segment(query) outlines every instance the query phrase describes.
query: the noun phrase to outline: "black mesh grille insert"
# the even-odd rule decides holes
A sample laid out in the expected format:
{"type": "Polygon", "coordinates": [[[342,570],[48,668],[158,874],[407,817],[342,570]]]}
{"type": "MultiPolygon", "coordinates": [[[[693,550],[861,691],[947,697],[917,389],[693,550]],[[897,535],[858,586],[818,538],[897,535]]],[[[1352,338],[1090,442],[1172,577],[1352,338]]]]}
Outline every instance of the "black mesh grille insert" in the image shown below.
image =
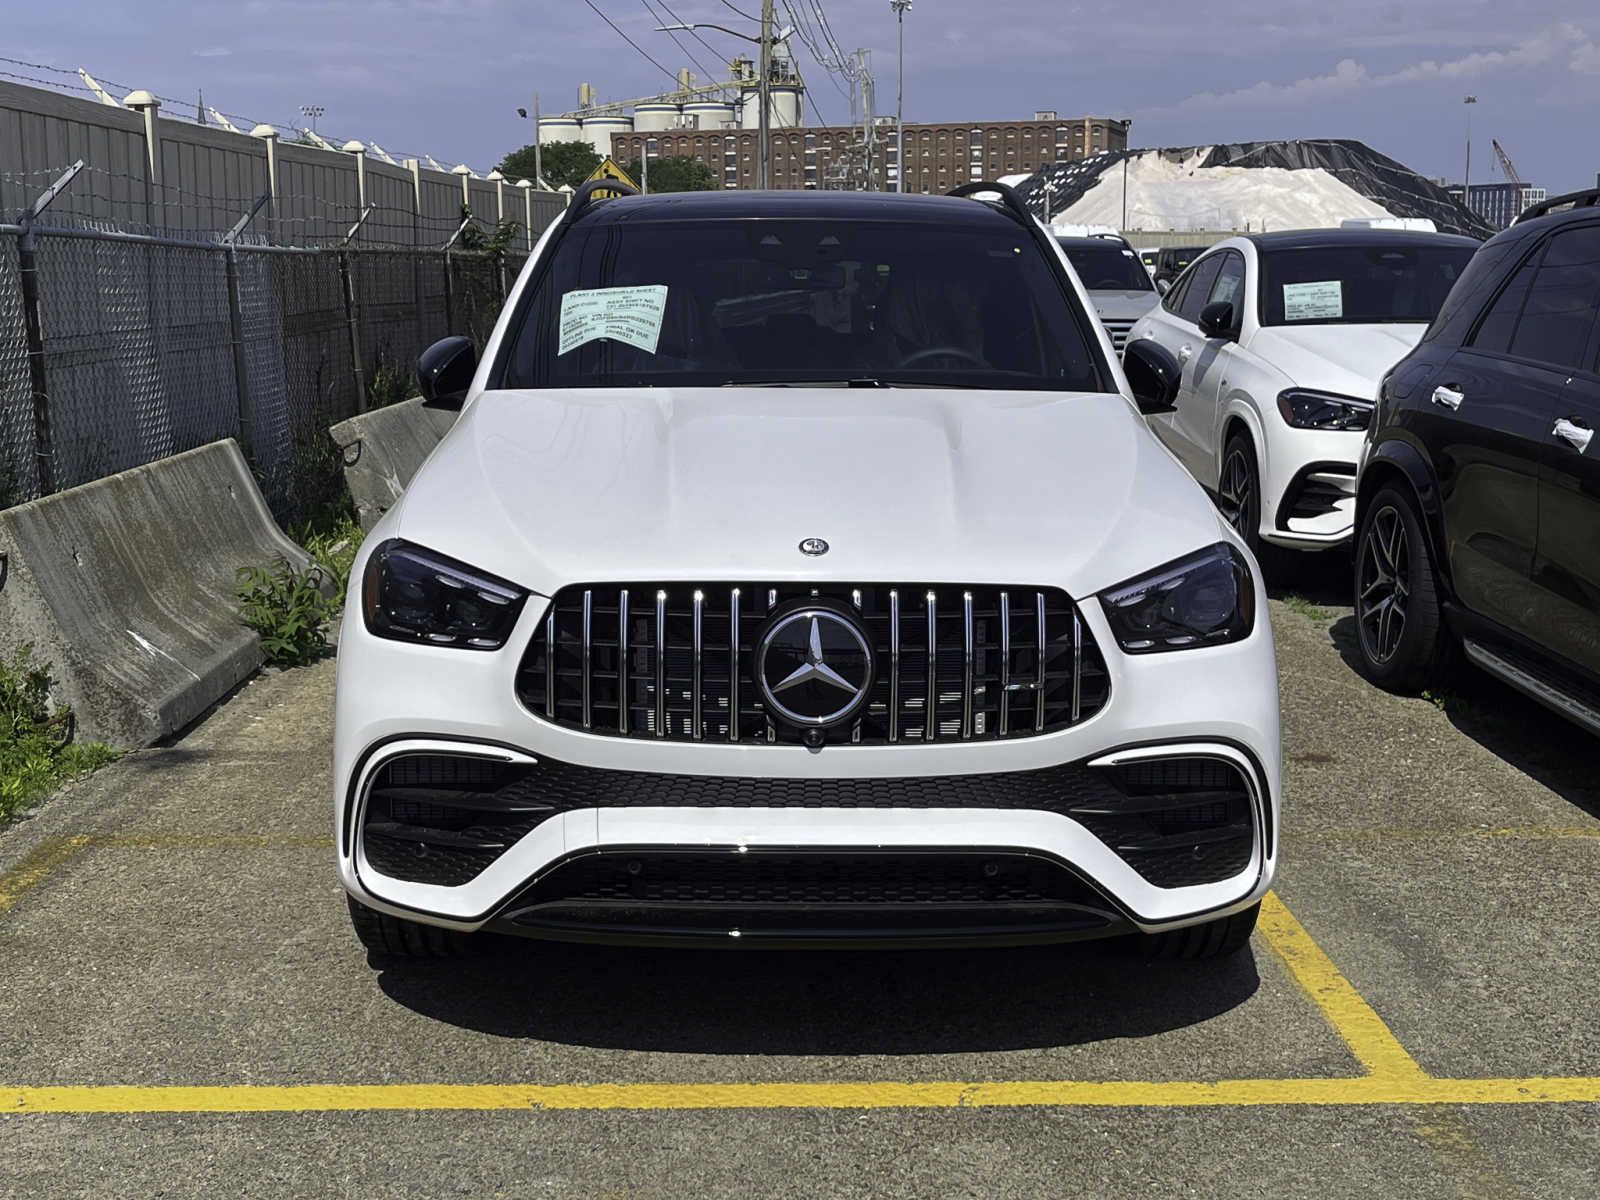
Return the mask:
{"type": "Polygon", "coordinates": [[[753,678],[754,648],[775,608],[809,598],[831,601],[858,614],[877,662],[869,702],[851,725],[826,731],[828,743],[860,744],[1018,737],[1053,732],[1095,715],[1108,700],[1109,680],[1100,650],[1067,594],[1057,589],[909,585],[645,584],[575,586],[558,593],[522,661],[516,683],[519,698],[530,712],[564,726],[614,736],[751,743],[797,740],[799,734],[768,716],[753,678]]]}
{"type": "Polygon", "coordinates": [[[536,883],[517,903],[583,900],[685,904],[946,905],[1027,904],[1056,902],[1103,903],[1097,894],[1069,872],[1046,860],[1006,854],[795,854],[779,852],[620,853],[589,855],[560,866],[536,883]]]}
{"type": "Polygon", "coordinates": [[[1105,769],[1072,763],[1036,770],[990,774],[877,779],[759,778],[672,775],[591,768],[542,758],[535,767],[490,763],[492,778],[483,779],[484,760],[427,754],[398,759],[378,770],[366,808],[362,836],[368,863],[388,877],[451,886],[468,882],[548,817],[578,809],[642,807],[943,808],[1044,811],[1062,814],[1082,824],[1154,886],[1169,887],[1213,882],[1234,876],[1248,865],[1256,839],[1250,787],[1232,762],[1188,756],[1105,769]],[[439,781],[424,788],[408,782],[419,777],[439,781]]]}

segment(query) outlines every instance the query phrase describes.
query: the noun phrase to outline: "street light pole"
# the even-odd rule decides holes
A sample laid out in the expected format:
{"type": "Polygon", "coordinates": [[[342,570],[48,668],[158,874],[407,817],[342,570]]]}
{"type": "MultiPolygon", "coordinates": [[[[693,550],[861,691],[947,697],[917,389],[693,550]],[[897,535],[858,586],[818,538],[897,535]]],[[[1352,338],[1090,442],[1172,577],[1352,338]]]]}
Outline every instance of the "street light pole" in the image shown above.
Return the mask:
{"type": "MultiPolygon", "coordinates": [[[[1471,110],[1469,106],[1466,110],[1466,159],[1463,183],[1463,206],[1470,210],[1470,153],[1471,147],[1470,126],[1470,116],[1471,110]]],[[[1464,105],[1470,106],[1476,103],[1476,96],[1469,95],[1464,98],[1464,105]]]]}
{"type": "Polygon", "coordinates": [[[890,5],[897,17],[898,58],[897,77],[896,150],[896,193],[904,193],[905,173],[903,134],[903,84],[904,62],[903,19],[905,12],[911,9],[913,0],[890,0],[890,5]]]}
{"type": "Polygon", "coordinates": [[[763,0],[761,15],[758,96],[760,110],[759,115],[756,184],[757,190],[770,188],[770,76],[772,61],[773,5],[772,0],[763,0]]]}

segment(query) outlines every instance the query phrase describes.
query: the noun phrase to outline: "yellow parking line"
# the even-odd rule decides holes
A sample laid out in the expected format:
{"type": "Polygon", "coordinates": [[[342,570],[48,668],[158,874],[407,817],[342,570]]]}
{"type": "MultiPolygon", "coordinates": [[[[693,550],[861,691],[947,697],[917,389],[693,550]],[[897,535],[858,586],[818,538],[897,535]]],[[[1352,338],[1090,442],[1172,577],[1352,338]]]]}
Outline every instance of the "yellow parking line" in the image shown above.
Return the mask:
{"type": "Polygon", "coordinates": [[[1397,1080],[1422,1079],[1425,1073],[1367,1002],[1314,941],[1275,893],[1269,893],[1263,900],[1257,928],[1286,963],[1290,971],[1370,1075],[1397,1080]]]}
{"type": "Polygon", "coordinates": [[[825,1083],[554,1085],[466,1085],[136,1086],[40,1087],[0,1089],[0,1113],[142,1113],[475,1110],[595,1110],[840,1109],[998,1107],[1220,1107],[1282,1105],[1462,1105],[1548,1103],[1600,1103],[1600,1078],[1399,1079],[1371,1076],[1353,1079],[1237,1080],[1208,1083],[1171,1082],[825,1083]]]}
{"type": "Polygon", "coordinates": [[[91,835],[79,835],[70,837],[46,839],[16,865],[11,871],[0,877],[0,916],[9,911],[20,898],[56,870],[66,861],[93,841],[91,835]]]}

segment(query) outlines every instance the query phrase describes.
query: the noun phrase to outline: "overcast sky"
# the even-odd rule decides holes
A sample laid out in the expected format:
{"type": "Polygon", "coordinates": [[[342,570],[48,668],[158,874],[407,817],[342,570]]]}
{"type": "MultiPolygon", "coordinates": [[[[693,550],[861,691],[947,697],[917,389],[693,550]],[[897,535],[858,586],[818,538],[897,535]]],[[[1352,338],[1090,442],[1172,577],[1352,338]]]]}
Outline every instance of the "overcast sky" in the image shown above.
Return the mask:
{"type": "MultiPolygon", "coordinates": [[[[905,20],[907,121],[1023,118],[1039,108],[1133,119],[1132,145],[1161,146],[1300,137],[1357,138],[1428,176],[1462,176],[1467,93],[1478,97],[1472,115],[1474,180],[1501,179],[1488,139],[1497,137],[1525,179],[1556,191],[1594,185],[1600,160],[1600,5],[1592,0],[1344,0],[1343,4],[1152,0],[1047,3],[1042,0],[917,0],[905,20]]],[[[377,141],[396,156],[425,153],[487,171],[504,152],[531,141],[531,127],[515,114],[538,90],[545,113],[574,106],[581,81],[616,99],[650,94],[670,82],[581,0],[268,0],[197,5],[119,0],[61,0],[10,6],[0,56],[66,68],[85,67],[111,81],[192,103],[196,88],[224,111],[283,126],[298,123],[301,104],[321,104],[324,135],[377,141]]],[[[695,67],[650,12],[667,8],[679,18],[754,28],[717,0],[593,0],[595,4],[665,68],[695,67]]],[[[871,49],[879,112],[894,112],[895,21],[887,0],[823,0],[822,8],[842,47],[871,49]]],[[[796,41],[815,105],[830,124],[848,119],[849,104],[796,41]]],[[[726,58],[750,46],[713,30],[703,38],[726,58]]],[[[719,66],[703,44],[678,35],[707,69],[719,66]]],[[[739,9],[756,13],[760,0],[733,0],[739,9]]],[[[0,71],[39,74],[10,62],[0,71]]],[[[809,12],[817,0],[789,0],[809,12]]]]}

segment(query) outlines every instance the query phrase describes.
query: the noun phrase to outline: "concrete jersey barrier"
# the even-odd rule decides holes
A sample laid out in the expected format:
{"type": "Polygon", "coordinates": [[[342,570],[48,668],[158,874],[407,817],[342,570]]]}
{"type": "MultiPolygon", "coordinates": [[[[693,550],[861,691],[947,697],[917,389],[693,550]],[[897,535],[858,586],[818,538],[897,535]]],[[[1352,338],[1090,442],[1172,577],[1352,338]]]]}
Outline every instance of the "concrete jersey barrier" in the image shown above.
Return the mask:
{"type": "Polygon", "coordinates": [[[397,501],[422,464],[454,422],[456,413],[424,408],[420,396],[353,417],[331,427],[330,434],[342,453],[346,483],[354,501],[363,531],[369,530],[397,501]]]}
{"type": "Polygon", "coordinates": [[[234,586],[239,566],[274,566],[281,557],[304,570],[307,555],[278,529],[236,444],[231,438],[0,512],[0,652],[9,658],[23,643],[34,643],[36,661],[52,663],[53,695],[74,707],[79,737],[128,748],[147,746],[181,729],[260,667],[263,658],[257,635],[242,625],[234,586]]]}

